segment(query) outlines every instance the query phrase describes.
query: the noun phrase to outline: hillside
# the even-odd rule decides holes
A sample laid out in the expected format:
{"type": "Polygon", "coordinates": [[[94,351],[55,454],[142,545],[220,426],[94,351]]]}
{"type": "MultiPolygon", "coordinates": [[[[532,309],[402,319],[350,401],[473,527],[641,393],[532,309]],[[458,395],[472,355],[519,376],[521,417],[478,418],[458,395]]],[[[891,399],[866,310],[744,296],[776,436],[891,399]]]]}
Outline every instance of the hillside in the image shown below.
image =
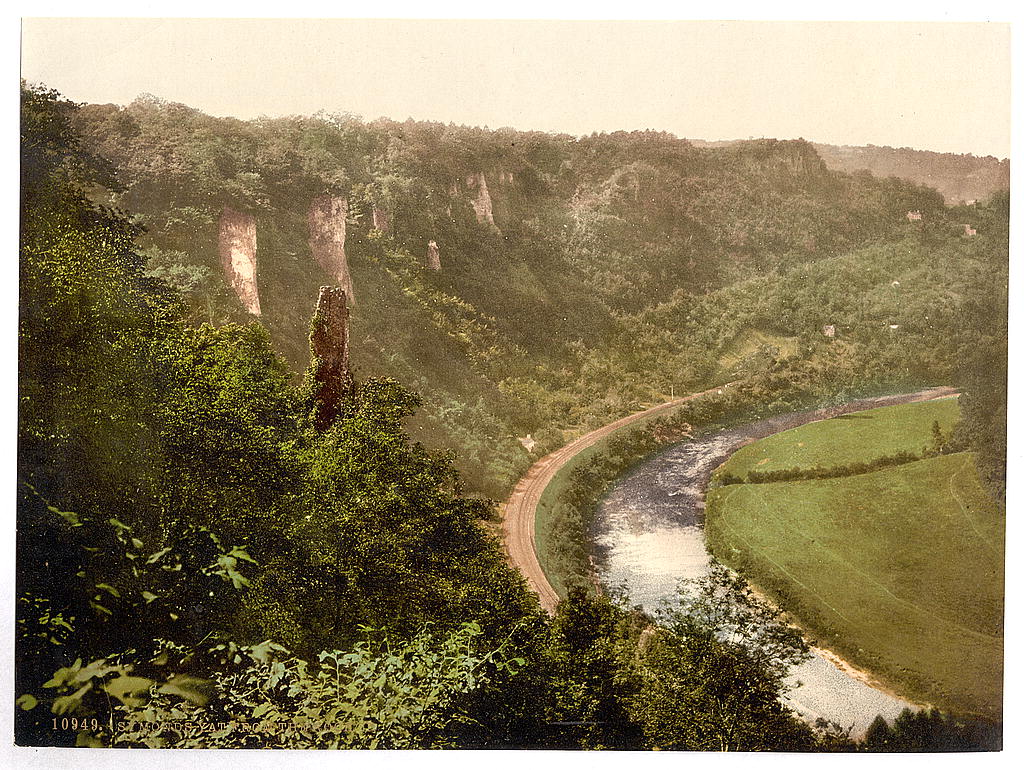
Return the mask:
{"type": "MultiPolygon", "coordinates": [[[[1008,191],[1010,186],[1010,161],[989,156],[975,156],[971,154],[943,153],[904,147],[896,148],[869,144],[865,146],[835,145],[813,142],[811,145],[830,170],[851,174],[867,172],[879,179],[893,177],[936,189],[949,205],[968,204],[987,199],[996,193],[1008,191]]],[[[717,148],[745,144],[742,140],[711,141],[691,140],[696,147],[717,148]]]]}
{"type": "MultiPolygon", "coordinates": [[[[606,483],[665,443],[750,415],[841,403],[853,393],[927,379],[961,383],[961,423],[949,441],[975,449],[985,479],[998,492],[1004,454],[1008,197],[948,210],[934,192],[897,181],[830,173],[807,143],[764,142],[706,152],[660,134],[619,134],[584,139],[328,116],[242,123],[145,98],[127,108],[73,105],[51,89],[21,84],[17,535],[14,716],[17,745],[177,748],[496,748],[828,751],[858,748],[836,724],[803,724],[780,698],[807,645],[776,611],[723,571],[676,591],[673,608],[657,617],[572,586],[549,618],[494,536],[494,507],[475,495],[501,493],[530,457],[515,437],[533,431],[535,454],[646,403],[725,377],[738,379],[609,437],[572,472],[548,530],[574,585],[589,578],[587,513],[606,483]]],[[[930,714],[906,718],[863,746],[976,747],[998,745],[999,730],[930,714]]]]}
{"type": "Polygon", "coordinates": [[[941,153],[929,151],[883,146],[838,146],[814,143],[814,147],[829,168],[848,173],[867,171],[879,178],[897,177],[934,188],[939,191],[949,205],[971,203],[989,198],[993,193],[1010,190],[1010,161],[989,156],[980,157],[969,154],[941,153]]]}
{"type": "Polygon", "coordinates": [[[540,452],[679,389],[693,389],[728,375],[759,350],[768,326],[732,331],[733,339],[696,343],[682,331],[698,325],[702,339],[710,327],[692,318],[668,324],[650,309],[663,305],[699,308],[733,284],[828,260],[870,244],[911,237],[915,263],[926,261],[921,238],[956,241],[961,233],[936,191],[908,182],[831,171],[809,142],[762,140],[709,149],[654,131],[583,137],[381,120],[367,123],[343,114],[243,121],[210,117],[186,106],[144,96],[126,107],[85,104],[73,119],[87,149],[109,163],[119,183],[115,193],[96,188],[96,200],[135,212],[149,273],[171,284],[188,298],[193,323],[259,320],[297,377],[305,365],[307,322],[319,285],[330,282],[350,289],[352,356],[358,377],[389,374],[423,394],[425,407],[413,433],[430,446],[456,449],[460,471],[472,489],[498,498],[531,460],[516,438],[531,436],[540,452]],[[921,211],[924,223],[907,221],[907,211],[921,211]]]}

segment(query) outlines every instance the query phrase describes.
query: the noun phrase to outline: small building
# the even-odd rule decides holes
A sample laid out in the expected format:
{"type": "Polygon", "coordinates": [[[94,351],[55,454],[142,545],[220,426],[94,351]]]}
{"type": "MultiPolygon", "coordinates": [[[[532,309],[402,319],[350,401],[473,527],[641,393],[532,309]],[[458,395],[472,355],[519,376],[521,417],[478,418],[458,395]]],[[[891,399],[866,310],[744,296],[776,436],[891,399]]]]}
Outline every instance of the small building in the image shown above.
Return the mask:
{"type": "Polygon", "coordinates": [[[834,338],[836,335],[836,329],[835,325],[830,324],[823,326],[822,331],[823,335],[827,337],[834,338]]]}
{"type": "Polygon", "coordinates": [[[905,214],[908,221],[922,221],[922,215],[920,211],[909,211],[905,214]]]}
{"type": "Polygon", "coordinates": [[[973,236],[977,234],[977,231],[969,224],[963,224],[964,232],[964,236],[967,237],[973,236]]]}

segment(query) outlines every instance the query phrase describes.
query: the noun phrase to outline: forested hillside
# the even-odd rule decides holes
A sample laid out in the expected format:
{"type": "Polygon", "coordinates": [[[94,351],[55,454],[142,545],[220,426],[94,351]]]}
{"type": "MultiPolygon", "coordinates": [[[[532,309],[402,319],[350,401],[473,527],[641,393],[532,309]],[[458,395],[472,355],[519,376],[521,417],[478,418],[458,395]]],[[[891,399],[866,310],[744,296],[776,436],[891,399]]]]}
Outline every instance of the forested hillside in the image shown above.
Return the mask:
{"type": "MultiPolygon", "coordinates": [[[[261,324],[196,324],[195,310],[148,266],[137,246],[142,234],[123,214],[94,204],[98,185],[115,185],[105,162],[84,148],[70,127],[74,107],[46,89],[23,89],[20,269],[16,737],[21,745],[196,747],[385,748],[540,746],[572,748],[805,749],[849,746],[839,732],[804,726],[778,700],[786,665],[803,654],[800,640],[761,605],[750,605],[747,623],[725,641],[716,625],[687,609],[701,596],[685,597],[664,623],[578,592],[549,620],[481,523],[488,506],[463,496],[450,460],[409,440],[403,425],[419,404],[417,396],[391,379],[337,379],[341,386],[328,402],[318,354],[304,379],[294,378],[261,324]],[[768,654],[748,631],[755,619],[776,625],[781,643],[768,654]]],[[[323,318],[313,317],[310,341],[316,353],[323,318]]]]}
{"type": "MultiPolygon", "coordinates": [[[[357,373],[392,376],[421,393],[425,405],[414,434],[433,447],[455,448],[462,476],[474,491],[500,498],[530,460],[515,437],[533,436],[539,452],[667,394],[710,384],[753,353],[777,319],[743,329],[731,318],[699,316],[709,296],[738,281],[787,273],[787,282],[802,280],[797,269],[873,244],[909,238],[907,263],[926,265],[931,258],[921,239],[959,236],[938,192],[906,181],[830,172],[809,142],[762,140],[706,149],[655,131],[583,137],[416,122],[362,121],[347,115],[242,121],[213,118],[179,104],[144,96],[126,107],[86,104],[73,117],[84,147],[116,168],[119,192],[96,191],[96,200],[134,212],[147,271],[185,294],[191,322],[244,322],[256,314],[295,375],[304,368],[307,314],[321,283],[340,283],[352,289],[352,353],[357,373]],[[667,302],[682,310],[669,326],[651,309],[667,302]],[[224,259],[225,237],[247,257],[240,266],[224,259]],[[909,211],[921,212],[922,221],[908,222],[909,211]],[[333,200],[333,219],[321,212],[333,200]]],[[[806,324],[791,333],[808,343],[816,331],[806,324]]]]}
{"type": "Polygon", "coordinates": [[[969,203],[985,199],[997,192],[1010,190],[1010,164],[1008,159],[1000,159],[990,156],[981,157],[968,154],[940,153],[903,147],[899,148],[869,145],[864,147],[838,146],[814,143],[814,147],[830,168],[850,173],[866,170],[877,177],[899,177],[937,189],[950,205],[969,203]]]}
{"type": "MultiPolygon", "coordinates": [[[[989,156],[977,156],[970,154],[942,153],[905,147],[896,148],[869,144],[865,146],[833,145],[813,142],[812,146],[829,169],[855,175],[867,173],[879,178],[895,177],[936,189],[949,205],[968,204],[984,200],[999,192],[1007,192],[1010,187],[1010,161],[989,156]]],[[[697,147],[720,148],[744,143],[740,141],[712,141],[692,140],[697,147]]]]}
{"type": "MultiPolygon", "coordinates": [[[[799,722],[779,699],[788,666],[804,656],[804,641],[730,575],[685,588],[657,620],[612,599],[574,590],[549,619],[488,531],[493,505],[531,458],[515,438],[532,432],[541,452],[579,431],[684,389],[740,376],[744,409],[799,390],[824,400],[923,380],[964,384],[964,441],[988,445],[987,476],[998,490],[1003,457],[997,410],[1004,409],[1007,197],[951,211],[935,191],[903,182],[830,172],[807,143],[764,141],[708,151],[659,133],[617,134],[584,138],[323,116],[244,123],[145,98],[125,108],[73,105],[43,87],[23,87],[21,139],[16,736],[21,745],[348,748],[514,747],[724,750],[853,749],[840,728],[799,722]],[[339,371],[328,403],[317,300],[322,283],[350,288],[349,348],[355,372],[339,371]],[[716,613],[723,590],[738,595],[742,612],[716,613]]],[[[880,743],[914,740],[910,722],[876,737],[880,743]]],[[[738,407],[728,395],[708,407],[716,415],[738,407]]],[[[929,730],[954,731],[938,716],[929,730]]]]}

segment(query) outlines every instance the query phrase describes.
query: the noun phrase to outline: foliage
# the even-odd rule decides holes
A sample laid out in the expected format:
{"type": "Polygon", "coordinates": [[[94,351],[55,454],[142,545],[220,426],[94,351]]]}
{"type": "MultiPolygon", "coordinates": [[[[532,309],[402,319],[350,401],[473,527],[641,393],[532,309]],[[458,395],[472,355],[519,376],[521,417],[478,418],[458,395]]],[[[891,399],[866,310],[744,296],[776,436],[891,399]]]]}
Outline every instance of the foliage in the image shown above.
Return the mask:
{"type": "Polygon", "coordinates": [[[956,377],[964,390],[961,398],[962,420],[953,439],[966,443],[977,452],[978,470],[990,493],[1000,502],[1005,502],[1006,466],[1006,435],[1008,308],[1008,235],[1009,195],[997,195],[984,207],[974,207],[979,215],[979,227],[985,228],[992,245],[980,253],[985,261],[984,279],[974,282],[969,286],[961,312],[961,323],[956,335],[959,365],[956,377]]]}
{"type": "MultiPolygon", "coordinates": [[[[221,655],[225,667],[213,676],[210,701],[185,698],[168,686],[154,687],[146,703],[130,702],[118,704],[111,716],[116,729],[105,737],[112,745],[175,748],[407,749],[453,747],[461,725],[474,720],[466,707],[466,695],[484,686],[500,670],[514,674],[526,661],[508,658],[502,645],[486,653],[475,649],[482,630],[470,622],[441,638],[426,628],[405,643],[392,646],[387,640],[358,642],[348,651],[320,652],[314,665],[293,656],[282,646],[269,642],[241,647],[231,643],[217,645],[209,652],[221,655]]],[[[372,629],[363,629],[372,638],[372,629]]]]}
{"type": "MultiPolygon", "coordinates": [[[[465,499],[449,456],[432,454],[408,439],[403,425],[419,401],[394,381],[366,381],[352,410],[325,432],[310,430],[287,368],[270,347],[270,336],[260,325],[189,326],[182,322],[183,304],[135,252],[136,229],[123,216],[90,203],[82,191],[97,179],[77,156],[70,132],[53,127],[75,110],[53,93],[25,90],[27,149],[45,145],[33,132],[57,137],[29,163],[49,163],[28,180],[21,245],[20,398],[19,442],[18,687],[23,703],[44,701],[40,688],[56,669],[75,668],[74,660],[108,660],[111,655],[149,655],[158,637],[174,645],[193,645],[209,637],[245,644],[268,635],[295,644],[307,654],[353,642],[362,623],[389,627],[395,639],[410,638],[427,621],[446,634],[476,618],[485,644],[526,623],[509,648],[535,655],[544,633],[539,607],[478,522],[491,513],[484,501],[465,499]]],[[[493,740],[522,720],[529,694],[504,697],[507,670],[474,693],[493,740]]],[[[20,710],[19,741],[52,740],[40,710],[20,710]]]]}
{"type": "MultiPolygon", "coordinates": [[[[985,316],[983,286],[1005,269],[1001,203],[977,207],[979,235],[969,240],[952,231],[935,193],[902,182],[831,173],[806,142],[756,142],[707,149],[655,132],[571,137],[331,115],[241,123],[145,96],[127,107],[71,104],[45,88],[23,87],[19,353],[17,740],[51,744],[53,716],[85,720],[57,741],[182,745],[511,746],[731,748],[823,748],[832,740],[799,726],[776,699],[787,656],[776,637],[736,635],[736,617],[709,616],[698,602],[682,605],[660,630],[639,614],[574,589],[550,624],[487,530],[494,506],[464,490],[501,496],[530,461],[514,437],[533,432],[542,451],[647,404],[741,369],[745,382],[611,441],[576,471],[552,525],[561,570],[576,584],[585,583],[588,511],[609,480],[658,446],[751,412],[778,412],[893,383],[955,376],[954,356],[973,345],[999,358],[999,307],[985,316]],[[326,192],[349,201],[348,250],[359,299],[350,325],[358,393],[336,419],[313,430],[297,376],[307,362],[306,330],[317,287],[328,279],[311,260],[306,227],[308,202],[326,192]],[[224,205],[254,214],[259,232],[262,319],[249,318],[220,275],[215,222],[224,205]],[[243,720],[331,722],[315,733],[244,733],[222,723],[243,720]],[[484,173],[491,188],[497,229],[477,222],[466,177],[484,173]],[[417,259],[429,239],[441,244],[443,270],[429,271],[417,259]],[[902,220],[904,207],[927,210],[936,224],[914,231],[902,220]],[[382,207],[394,225],[386,234],[370,229],[372,207],[382,207]],[[161,732],[129,724],[139,715],[177,723],[161,732]],[[820,339],[822,323],[838,323],[840,339],[820,339]],[[426,448],[456,446],[462,459],[426,448]]],[[[995,379],[965,389],[966,443],[981,442],[1001,397],[995,379]]]]}
{"type": "MultiPolygon", "coordinates": [[[[495,497],[506,494],[528,459],[512,437],[539,434],[542,451],[675,391],[706,386],[745,329],[776,340],[775,330],[806,345],[829,319],[806,322],[822,298],[849,298],[852,307],[877,304],[876,285],[820,264],[877,241],[940,238],[948,219],[939,194],[905,181],[829,171],[809,142],[764,140],[702,147],[657,131],[599,134],[583,138],[422,122],[362,121],[345,114],[244,122],[210,117],[186,106],[144,96],[126,107],[86,104],[73,115],[84,146],[117,168],[123,189],[105,197],[134,211],[148,228],[142,243],[158,251],[150,270],[184,289],[191,317],[220,322],[244,318],[240,304],[227,296],[216,251],[216,220],[223,205],[255,214],[259,236],[259,275],[263,323],[294,372],[306,366],[306,311],[319,285],[327,280],[309,253],[306,210],[312,197],[328,191],[349,201],[346,253],[360,300],[352,316],[353,361],[370,375],[394,377],[426,397],[422,436],[435,448],[454,447],[468,489],[495,497]],[[486,175],[498,229],[479,223],[470,204],[477,175],[486,175]],[[484,411],[487,438],[445,409],[456,402],[484,411]],[[424,269],[421,257],[431,239],[439,244],[444,265],[440,273],[424,269]],[[760,279],[753,299],[729,291],[728,283],[760,279]],[[929,229],[917,231],[905,219],[906,210],[925,211],[929,229]],[[391,222],[386,233],[371,227],[374,208],[391,222]],[[746,317],[767,303],[766,312],[749,325],[746,317]]],[[[899,306],[853,320],[859,328],[855,358],[835,374],[848,380],[948,375],[952,355],[944,329],[918,330],[918,309],[899,306]],[[901,334],[882,337],[883,322],[901,324],[901,334]]],[[[951,301],[955,270],[928,270],[929,285],[913,292],[929,303],[951,301]]],[[[763,372],[786,354],[768,347],[740,362],[743,374],[763,372]]],[[[931,258],[922,241],[903,262],[917,266],[931,258]]]]}
{"type": "Polygon", "coordinates": [[[872,752],[940,752],[997,751],[1002,748],[1001,731],[991,724],[975,720],[955,719],[934,709],[915,711],[904,709],[890,725],[879,716],[870,726],[861,744],[862,750],[872,752]]]}
{"type": "Polygon", "coordinates": [[[851,173],[864,169],[879,178],[897,176],[936,188],[949,203],[983,200],[1000,191],[1009,189],[1009,159],[999,160],[991,156],[979,157],[968,154],[941,153],[905,148],[895,148],[886,146],[846,147],[815,144],[815,149],[829,167],[851,173]]]}
{"type": "Polygon", "coordinates": [[[559,606],[552,626],[553,692],[548,746],[596,748],[696,750],[825,750],[849,745],[829,732],[816,731],[796,720],[780,702],[781,679],[790,661],[799,659],[804,648],[799,636],[776,620],[766,606],[745,596],[740,582],[721,571],[689,592],[655,624],[636,610],[626,610],[604,597],[591,597],[583,589],[573,589],[559,606]],[[723,618],[693,610],[707,598],[721,599],[737,589],[739,601],[722,628],[718,624],[723,618]],[[777,643],[762,648],[759,643],[773,638],[777,643]]]}

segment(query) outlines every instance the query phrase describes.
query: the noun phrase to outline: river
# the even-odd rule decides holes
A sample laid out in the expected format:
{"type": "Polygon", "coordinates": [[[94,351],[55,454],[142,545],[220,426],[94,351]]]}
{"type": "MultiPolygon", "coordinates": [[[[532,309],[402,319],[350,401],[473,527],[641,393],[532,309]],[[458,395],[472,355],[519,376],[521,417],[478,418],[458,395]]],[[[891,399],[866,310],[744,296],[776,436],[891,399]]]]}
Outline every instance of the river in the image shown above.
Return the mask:
{"type": "MultiPolygon", "coordinates": [[[[917,393],[860,400],[829,409],[788,414],[764,419],[673,446],[650,458],[618,480],[597,509],[592,535],[599,579],[606,586],[627,586],[632,601],[653,612],[664,599],[674,596],[679,580],[705,576],[709,562],[703,531],[704,492],[712,471],[737,449],[754,440],[817,420],[877,407],[952,395],[953,390],[942,388],[917,393]]],[[[852,729],[851,734],[860,738],[878,713],[890,720],[912,704],[863,681],[865,677],[845,671],[817,650],[808,661],[793,668],[786,683],[792,686],[784,699],[799,714],[812,721],[820,716],[852,729]]]]}

